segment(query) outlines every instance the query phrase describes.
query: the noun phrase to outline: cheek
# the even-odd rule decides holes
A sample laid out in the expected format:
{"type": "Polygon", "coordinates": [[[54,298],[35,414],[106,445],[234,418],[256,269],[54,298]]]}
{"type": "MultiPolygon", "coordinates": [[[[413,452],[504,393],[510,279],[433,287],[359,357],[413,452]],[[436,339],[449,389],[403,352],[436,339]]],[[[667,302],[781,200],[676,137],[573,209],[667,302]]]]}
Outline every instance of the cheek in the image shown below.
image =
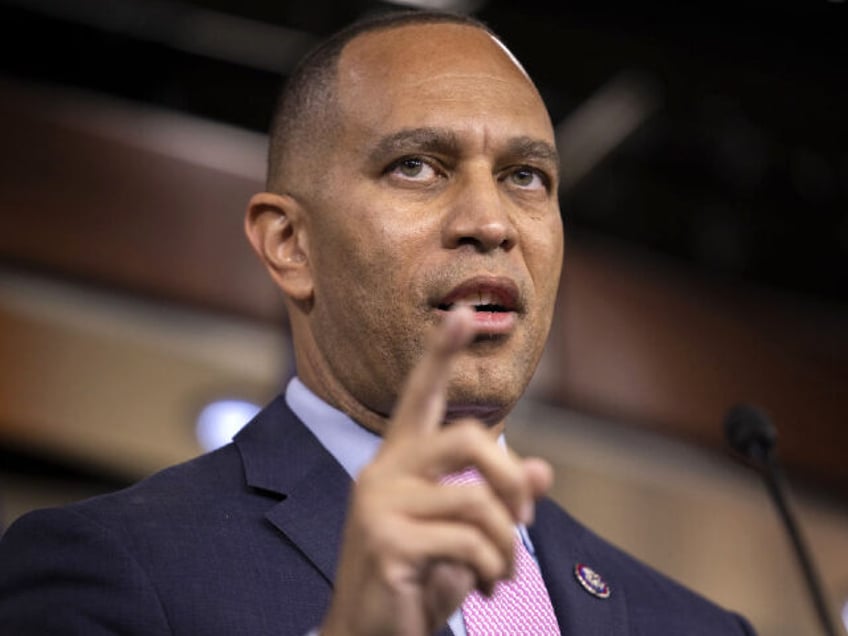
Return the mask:
{"type": "Polygon", "coordinates": [[[328,251],[328,258],[335,260],[335,268],[353,285],[365,287],[377,295],[388,296],[396,300],[399,295],[407,296],[416,290],[420,281],[421,268],[425,268],[428,260],[427,238],[432,232],[420,222],[420,216],[408,215],[397,209],[390,209],[382,213],[362,216],[355,227],[345,232],[328,251]]]}
{"type": "Polygon", "coordinates": [[[389,324],[404,320],[410,306],[414,306],[419,288],[417,270],[419,264],[413,256],[420,250],[415,237],[397,227],[396,223],[379,222],[379,218],[390,218],[386,216],[359,214],[357,222],[326,229],[314,258],[315,298],[316,306],[323,306],[323,312],[349,324],[349,331],[358,330],[372,335],[389,324]],[[346,316],[337,315],[342,310],[346,316]]]}
{"type": "Polygon", "coordinates": [[[532,234],[525,235],[524,251],[526,260],[539,300],[544,300],[552,303],[558,290],[560,277],[563,261],[563,252],[564,248],[561,222],[557,217],[556,221],[543,224],[533,229],[532,234]]]}
{"type": "Polygon", "coordinates": [[[375,269],[391,267],[410,253],[412,248],[419,246],[421,237],[432,231],[432,221],[420,205],[393,194],[383,186],[358,175],[354,178],[346,175],[338,180],[348,185],[344,187],[336,187],[330,192],[325,193],[320,203],[321,217],[314,228],[318,242],[327,254],[327,259],[342,258],[365,269],[375,269]]]}

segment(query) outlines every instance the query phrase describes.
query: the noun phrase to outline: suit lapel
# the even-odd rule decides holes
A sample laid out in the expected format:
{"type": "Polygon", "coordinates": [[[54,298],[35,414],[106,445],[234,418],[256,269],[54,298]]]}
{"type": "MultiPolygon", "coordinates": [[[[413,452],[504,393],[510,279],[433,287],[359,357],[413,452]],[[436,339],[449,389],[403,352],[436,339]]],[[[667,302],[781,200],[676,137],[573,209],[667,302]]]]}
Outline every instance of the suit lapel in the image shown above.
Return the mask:
{"type": "MultiPolygon", "coordinates": [[[[283,499],[266,513],[266,518],[296,546],[332,586],[337,566],[346,512],[352,481],[346,472],[287,406],[283,397],[279,396],[236,436],[234,441],[242,457],[247,485],[283,499]]],[[[454,636],[447,624],[437,632],[437,636],[454,636]]]]}
{"type": "Polygon", "coordinates": [[[352,481],[345,471],[286,405],[284,398],[279,396],[236,436],[235,442],[242,456],[247,484],[283,498],[266,513],[266,518],[295,545],[314,565],[331,585],[334,579],[341,542],[348,497],[352,481]]]}
{"type": "Polygon", "coordinates": [[[626,636],[629,632],[626,601],[623,588],[616,589],[614,573],[604,568],[605,559],[597,539],[549,500],[543,500],[537,503],[536,521],[529,531],[546,585],[549,592],[562,633],[571,636],[626,636]],[[608,599],[600,599],[587,592],[579,583],[574,572],[576,563],[582,563],[596,570],[608,584],[612,591],[608,599]]]}
{"type": "Polygon", "coordinates": [[[269,521],[291,540],[318,569],[332,586],[334,580],[342,538],[346,507],[346,498],[338,495],[349,491],[350,480],[346,473],[342,475],[347,481],[334,486],[325,487],[318,482],[328,483],[326,472],[317,469],[304,478],[303,482],[295,488],[287,498],[269,511],[266,515],[269,521]]]}

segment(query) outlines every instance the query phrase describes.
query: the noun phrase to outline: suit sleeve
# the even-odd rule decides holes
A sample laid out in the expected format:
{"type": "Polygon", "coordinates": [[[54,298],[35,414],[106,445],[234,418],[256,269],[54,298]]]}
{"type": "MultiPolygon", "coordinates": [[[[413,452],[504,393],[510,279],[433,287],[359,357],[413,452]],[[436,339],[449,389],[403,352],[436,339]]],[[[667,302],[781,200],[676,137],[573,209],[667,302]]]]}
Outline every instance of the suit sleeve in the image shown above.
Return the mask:
{"type": "Polygon", "coordinates": [[[742,632],[745,636],[757,636],[756,632],[753,627],[746,618],[740,615],[735,615],[736,618],[740,625],[742,632]]]}
{"type": "Polygon", "coordinates": [[[70,509],[34,511],[19,519],[7,531],[0,542],[0,633],[24,636],[43,636],[77,634],[96,636],[108,634],[147,635],[171,634],[163,606],[147,574],[115,532],[70,509]]]}

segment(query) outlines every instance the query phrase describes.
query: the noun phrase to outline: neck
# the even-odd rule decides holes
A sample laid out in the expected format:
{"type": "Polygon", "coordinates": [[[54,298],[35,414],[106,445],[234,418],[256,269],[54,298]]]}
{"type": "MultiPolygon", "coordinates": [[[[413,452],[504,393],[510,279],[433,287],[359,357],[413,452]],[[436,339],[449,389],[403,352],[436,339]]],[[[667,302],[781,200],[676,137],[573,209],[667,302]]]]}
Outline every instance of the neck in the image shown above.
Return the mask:
{"type": "Polygon", "coordinates": [[[388,429],[389,416],[372,410],[363,404],[342,385],[329,370],[313,342],[312,346],[295,346],[295,356],[297,363],[297,371],[299,379],[317,396],[335,408],[343,412],[366,429],[382,437],[388,429]]]}
{"type": "MultiPolygon", "coordinates": [[[[390,421],[390,415],[378,412],[368,407],[353,395],[333,374],[324,360],[317,346],[311,339],[295,338],[295,355],[298,377],[303,384],[318,397],[335,408],[343,412],[366,429],[382,437],[387,432],[390,421]]],[[[449,404],[445,416],[445,424],[465,419],[475,419],[484,423],[495,438],[504,432],[504,417],[492,417],[500,414],[497,410],[476,408],[449,404]]]]}
{"type": "MultiPolygon", "coordinates": [[[[333,372],[331,366],[326,360],[307,325],[303,324],[296,312],[290,312],[291,330],[298,377],[307,388],[329,405],[344,413],[360,425],[382,438],[389,429],[391,415],[389,406],[386,412],[377,411],[358,398],[333,372]]],[[[494,406],[448,402],[443,424],[448,426],[452,422],[468,419],[473,419],[483,423],[495,438],[504,432],[504,420],[509,409],[505,409],[502,405],[494,406]]]]}

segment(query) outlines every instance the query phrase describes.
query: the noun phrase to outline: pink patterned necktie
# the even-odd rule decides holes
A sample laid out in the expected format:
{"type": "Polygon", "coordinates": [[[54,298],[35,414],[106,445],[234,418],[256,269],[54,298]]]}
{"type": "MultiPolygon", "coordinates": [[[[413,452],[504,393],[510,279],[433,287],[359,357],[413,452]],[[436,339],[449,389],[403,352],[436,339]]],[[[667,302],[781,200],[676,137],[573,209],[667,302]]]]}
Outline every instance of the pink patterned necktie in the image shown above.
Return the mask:
{"type": "MultiPolygon", "coordinates": [[[[475,589],[468,595],[462,605],[462,612],[468,636],[535,635],[560,635],[559,629],[549,596],[536,563],[516,531],[515,549],[515,573],[513,579],[496,583],[493,595],[488,598],[475,589]]],[[[462,472],[449,475],[441,480],[447,484],[468,484],[481,481],[479,473],[471,468],[462,472]]]]}

